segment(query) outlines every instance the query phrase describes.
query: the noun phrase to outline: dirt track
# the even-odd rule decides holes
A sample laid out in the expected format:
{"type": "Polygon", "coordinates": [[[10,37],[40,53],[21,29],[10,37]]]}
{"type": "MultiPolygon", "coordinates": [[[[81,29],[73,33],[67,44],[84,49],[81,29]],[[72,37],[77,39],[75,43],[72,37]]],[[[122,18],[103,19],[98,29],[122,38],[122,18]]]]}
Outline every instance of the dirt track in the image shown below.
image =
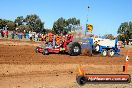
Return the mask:
{"type": "MultiPolygon", "coordinates": [[[[38,43],[18,41],[0,40],[0,88],[79,88],[81,87],[77,84],[75,79],[77,71],[77,65],[82,64],[84,69],[88,70],[88,73],[122,73],[122,64],[123,66],[125,60],[125,56],[113,57],[114,58],[109,57],[105,57],[95,56],[91,57],[87,56],[72,56],[61,54],[52,54],[45,56],[39,53],[34,53],[34,49],[36,45],[37,47],[38,43]]],[[[93,88],[101,88],[99,87],[106,88],[116,88],[117,86],[124,88],[131,88],[132,84],[124,84],[104,85],[96,84],[98,85],[91,84],[87,84],[89,85],[85,85],[81,88],[88,88],[86,87],[93,88]]],[[[130,49],[130,53],[129,54],[130,58],[129,63],[129,74],[132,74],[132,58],[132,53],[131,55],[132,49],[130,49]]],[[[121,55],[122,54],[126,54],[127,49],[122,49],[121,55]]]]}

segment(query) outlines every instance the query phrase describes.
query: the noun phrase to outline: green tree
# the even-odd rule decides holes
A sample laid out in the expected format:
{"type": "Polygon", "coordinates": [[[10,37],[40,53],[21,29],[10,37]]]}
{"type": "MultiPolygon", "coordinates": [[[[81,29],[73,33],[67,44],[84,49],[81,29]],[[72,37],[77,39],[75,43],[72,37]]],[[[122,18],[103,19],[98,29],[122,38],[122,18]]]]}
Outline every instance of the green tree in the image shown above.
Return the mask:
{"type": "Polygon", "coordinates": [[[35,14],[31,15],[33,14],[29,15],[27,15],[25,19],[26,25],[29,25],[32,30],[32,31],[39,32],[43,31],[44,27],[44,24],[39,17],[40,16],[38,16],[35,14]]]}
{"type": "Polygon", "coordinates": [[[13,21],[4,19],[0,19],[0,29],[6,28],[7,25],[8,30],[14,30],[16,25],[15,24],[13,21]]]}
{"type": "Polygon", "coordinates": [[[125,36],[124,36],[121,34],[120,34],[117,36],[119,41],[124,41],[125,40],[125,36]]]}
{"type": "Polygon", "coordinates": [[[16,26],[16,25],[13,21],[9,21],[8,23],[7,21],[8,30],[12,30],[11,31],[15,30],[16,26]]]}
{"type": "Polygon", "coordinates": [[[0,29],[4,28],[3,27],[3,21],[4,20],[0,19],[0,29]]]}
{"type": "Polygon", "coordinates": [[[2,30],[4,26],[5,27],[7,23],[7,20],[5,19],[0,19],[0,27],[2,30]]]}
{"type": "Polygon", "coordinates": [[[104,35],[104,38],[114,40],[114,36],[111,34],[108,34],[104,35]]]}
{"type": "Polygon", "coordinates": [[[23,16],[19,16],[15,19],[14,23],[15,22],[17,26],[23,25],[24,21],[24,17],[23,16]]]}
{"type": "Polygon", "coordinates": [[[61,18],[60,18],[56,21],[54,22],[52,30],[56,32],[56,34],[59,30],[59,32],[68,31],[66,32],[71,31],[72,31],[73,28],[73,31],[76,27],[76,26],[80,25],[80,20],[75,18],[64,19],[62,16],[61,18]]]}
{"type": "Polygon", "coordinates": [[[80,25],[80,20],[75,18],[70,18],[66,21],[67,25],[65,26],[67,26],[69,31],[74,31],[77,26],[80,25]]]}
{"type": "Polygon", "coordinates": [[[18,32],[24,32],[24,29],[26,31],[30,31],[31,30],[29,26],[30,25],[21,25],[16,28],[18,28],[18,32]]]}
{"type": "Polygon", "coordinates": [[[118,38],[121,39],[125,39],[127,42],[128,43],[130,38],[131,40],[132,38],[132,22],[124,22],[123,24],[122,22],[118,29],[117,33],[119,34],[118,38]]]}
{"type": "Polygon", "coordinates": [[[54,30],[57,34],[59,31],[59,33],[63,31],[64,30],[66,26],[66,22],[64,18],[63,17],[59,18],[55,23],[54,21],[53,28],[53,32],[54,30]]]}

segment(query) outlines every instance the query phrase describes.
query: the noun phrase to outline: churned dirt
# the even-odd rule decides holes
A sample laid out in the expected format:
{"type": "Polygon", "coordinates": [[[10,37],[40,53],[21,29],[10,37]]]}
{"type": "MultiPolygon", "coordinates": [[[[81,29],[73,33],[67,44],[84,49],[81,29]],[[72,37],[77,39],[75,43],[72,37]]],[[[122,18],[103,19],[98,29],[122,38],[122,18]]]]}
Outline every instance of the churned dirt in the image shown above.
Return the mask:
{"type": "Polygon", "coordinates": [[[132,48],[128,48],[122,48],[120,52],[121,56],[109,57],[102,57],[99,55],[95,55],[91,57],[85,54],[78,56],[70,56],[66,54],[56,54],[44,55],[40,53],[35,53],[34,51],[35,47],[39,45],[41,43],[30,42],[30,41],[10,40],[2,40],[1,38],[0,43],[0,88],[132,88],[132,83],[126,84],[87,84],[83,86],[79,86],[76,82],[76,75],[78,72],[77,68],[81,63],[83,69],[88,73],[92,74],[96,73],[103,73],[120,74],[118,73],[124,74],[122,71],[123,66],[125,62],[125,58],[127,53],[127,50],[129,49],[129,54],[128,52],[129,58],[130,56],[129,63],[128,74],[132,74],[132,48]]]}

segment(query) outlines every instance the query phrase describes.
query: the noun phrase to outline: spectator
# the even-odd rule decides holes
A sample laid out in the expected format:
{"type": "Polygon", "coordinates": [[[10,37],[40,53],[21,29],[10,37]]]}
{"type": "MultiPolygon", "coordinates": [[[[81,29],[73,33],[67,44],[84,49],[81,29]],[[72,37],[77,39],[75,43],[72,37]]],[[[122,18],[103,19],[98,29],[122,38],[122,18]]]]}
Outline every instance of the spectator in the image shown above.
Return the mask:
{"type": "Polygon", "coordinates": [[[35,34],[35,43],[38,39],[38,34],[35,34]]]}
{"type": "Polygon", "coordinates": [[[2,36],[2,29],[0,32],[1,34],[1,38],[2,36]]]}
{"type": "Polygon", "coordinates": [[[30,33],[26,32],[26,39],[29,39],[29,34],[30,33]]]}
{"type": "Polygon", "coordinates": [[[32,35],[33,34],[29,33],[29,37],[32,42],[32,35]]]}
{"type": "Polygon", "coordinates": [[[5,33],[7,38],[8,38],[8,31],[7,29],[5,33]]]}
{"type": "Polygon", "coordinates": [[[20,33],[20,39],[24,38],[23,37],[23,33],[20,33]]]}
{"type": "Polygon", "coordinates": [[[56,40],[55,42],[56,36],[57,35],[53,35],[53,46],[55,49],[56,40]]]}
{"type": "Polygon", "coordinates": [[[4,37],[4,30],[1,30],[1,35],[3,39],[4,37]]]}
{"type": "Polygon", "coordinates": [[[12,39],[14,39],[15,35],[15,31],[13,31],[12,34],[12,39]]]}
{"type": "Polygon", "coordinates": [[[20,32],[18,32],[17,35],[18,35],[18,39],[22,39],[23,34],[20,32]]]}

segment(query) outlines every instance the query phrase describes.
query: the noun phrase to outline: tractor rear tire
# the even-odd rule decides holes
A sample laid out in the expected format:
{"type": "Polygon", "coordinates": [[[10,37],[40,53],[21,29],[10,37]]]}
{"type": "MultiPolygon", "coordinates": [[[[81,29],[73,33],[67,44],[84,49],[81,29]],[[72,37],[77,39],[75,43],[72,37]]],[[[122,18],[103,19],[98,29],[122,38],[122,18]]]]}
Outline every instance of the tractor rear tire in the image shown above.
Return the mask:
{"type": "Polygon", "coordinates": [[[76,80],[79,85],[84,85],[87,81],[87,79],[83,76],[77,76],[76,80]]]}
{"type": "Polygon", "coordinates": [[[111,50],[108,50],[108,56],[113,57],[115,55],[115,51],[113,49],[109,49],[111,50]]]}
{"type": "Polygon", "coordinates": [[[68,54],[72,56],[76,56],[81,54],[81,45],[77,42],[73,42],[68,45],[69,51],[68,49],[68,54]]]}
{"type": "Polygon", "coordinates": [[[103,49],[101,54],[102,54],[103,57],[106,57],[107,55],[107,50],[105,49],[103,49]]]}
{"type": "Polygon", "coordinates": [[[50,52],[46,49],[45,48],[42,54],[44,55],[48,55],[49,53],[50,52]]]}

